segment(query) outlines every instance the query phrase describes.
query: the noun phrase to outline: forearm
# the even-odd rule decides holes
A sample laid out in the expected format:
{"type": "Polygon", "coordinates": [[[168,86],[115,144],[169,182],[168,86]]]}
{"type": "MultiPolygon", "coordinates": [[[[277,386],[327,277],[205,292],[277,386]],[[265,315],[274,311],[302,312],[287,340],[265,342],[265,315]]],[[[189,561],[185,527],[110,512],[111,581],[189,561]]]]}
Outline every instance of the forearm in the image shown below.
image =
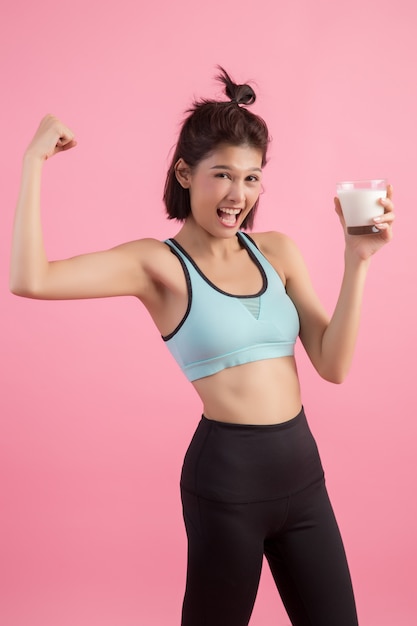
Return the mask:
{"type": "Polygon", "coordinates": [[[320,374],[326,379],[336,383],[342,382],[348,373],[352,361],[359,328],[364,288],[370,259],[365,260],[360,258],[348,249],[345,254],[345,268],[339,297],[334,312],[328,325],[323,334],[321,348],[321,369],[320,374]]]}
{"type": "Polygon", "coordinates": [[[26,153],[23,160],[21,186],[16,209],[13,232],[10,271],[10,288],[12,292],[18,295],[30,296],[35,293],[38,285],[47,271],[48,265],[43,239],[40,210],[41,177],[44,160],[26,153]]]}

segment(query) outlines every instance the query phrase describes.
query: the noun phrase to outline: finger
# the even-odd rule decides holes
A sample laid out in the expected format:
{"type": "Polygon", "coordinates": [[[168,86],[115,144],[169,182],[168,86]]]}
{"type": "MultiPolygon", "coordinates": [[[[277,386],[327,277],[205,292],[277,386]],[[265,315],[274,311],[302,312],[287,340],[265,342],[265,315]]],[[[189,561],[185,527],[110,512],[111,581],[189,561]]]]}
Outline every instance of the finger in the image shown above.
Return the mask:
{"type": "Polygon", "coordinates": [[[393,190],[393,186],[390,184],[388,184],[387,187],[387,198],[391,199],[392,198],[393,190]]]}
{"type": "Polygon", "coordinates": [[[395,219],[395,214],[392,212],[386,212],[388,213],[384,213],[384,215],[377,217],[376,216],[373,220],[378,226],[378,228],[380,224],[386,224],[391,225],[395,219]]]}
{"type": "Polygon", "coordinates": [[[61,126],[57,129],[60,134],[56,145],[63,146],[69,143],[74,140],[75,136],[75,135],[69,128],[64,126],[61,126]]]}
{"type": "Polygon", "coordinates": [[[393,235],[393,228],[392,230],[391,224],[383,223],[377,225],[378,229],[379,230],[378,235],[384,242],[388,242],[392,239],[393,235]]]}
{"type": "Polygon", "coordinates": [[[334,205],[335,211],[339,218],[339,220],[345,232],[346,230],[346,224],[341,206],[339,198],[336,196],[334,199],[334,205]]]}
{"type": "Polygon", "coordinates": [[[342,216],[342,211],[340,201],[338,197],[336,196],[334,199],[335,210],[339,217],[342,216]]]}
{"type": "Polygon", "coordinates": [[[73,131],[64,125],[55,118],[55,121],[57,125],[56,132],[59,133],[59,138],[57,139],[54,152],[59,152],[69,150],[77,145],[73,131]]]}
{"type": "Polygon", "coordinates": [[[383,206],[384,210],[384,213],[388,213],[393,212],[394,208],[394,205],[391,199],[387,198],[380,198],[379,200],[379,204],[383,206]]]}
{"type": "Polygon", "coordinates": [[[70,141],[62,146],[61,150],[63,151],[68,150],[76,146],[77,145],[77,141],[73,139],[73,140],[70,141]]]}

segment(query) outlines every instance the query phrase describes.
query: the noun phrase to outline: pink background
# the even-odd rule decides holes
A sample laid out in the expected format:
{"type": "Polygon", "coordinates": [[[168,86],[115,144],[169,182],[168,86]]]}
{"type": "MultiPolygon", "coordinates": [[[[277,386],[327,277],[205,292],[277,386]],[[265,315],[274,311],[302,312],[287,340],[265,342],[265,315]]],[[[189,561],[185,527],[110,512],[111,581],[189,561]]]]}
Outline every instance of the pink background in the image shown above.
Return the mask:
{"type": "MultiPolygon", "coordinates": [[[[343,533],[355,587],[361,626],[410,626],[416,623],[416,496],[414,383],[416,336],[415,312],[416,216],[417,9],[414,0],[300,0],[139,2],[16,0],[2,8],[0,47],[1,78],[0,349],[1,480],[0,547],[0,622],[6,626],[178,626],[184,581],[186,546],[179,501],[178,480],[183,455],[200,413],[198,398],[172,360],[147,315],[133,299],[47,303],[15,298],[7,289],[12,214],[17,194],[22,154],[42,115],[51,111],[76,131],[78,148],[47,163],[43,191],[45,238],[51,259],[106,247],[145,235],[162,239],[175,233],[176,226],[165,219],[161,198],[166,169],[182,115],[194,96],[218,96],[220,90],[213,80],[216,63],[223,64],[239,82],[256,79],[258,99],[254,109],[268,120],[273,140],[257,228],[284,230],[296,240],[306,256],[317,290],[330,310],[335,302],[342,272],[343,238],[333,206],[335,180],[387,176],[394,184],[398,218],[394,242],[373,261],[367,287],[360,337],[352,371],[343,387],[321,381],[298,348],[305,406],[326,467],[328,485],[343,533]]],[[[265,567],[251,626],[289,625],[265,567]]]]}

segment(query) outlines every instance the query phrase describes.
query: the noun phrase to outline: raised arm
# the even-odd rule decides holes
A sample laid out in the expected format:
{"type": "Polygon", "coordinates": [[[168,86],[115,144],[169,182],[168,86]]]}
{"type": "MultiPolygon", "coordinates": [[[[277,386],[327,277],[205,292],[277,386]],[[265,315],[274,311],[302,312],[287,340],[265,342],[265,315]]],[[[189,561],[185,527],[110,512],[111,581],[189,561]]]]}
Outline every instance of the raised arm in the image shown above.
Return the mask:
{"type": "Polygon", "coordinates": [[[52,115],[48,115],[42,121],[23,158],[22,177],[14,224],[10,273],[10,289],[14,294],[27,297],[43,299],[59,299],[90,298],[123,295],[134,295],[143,299],[151,290],[154,280],[152,265],[157,268],[159,261],[158,256],[166,253],[165,246],[157,241],[149,239],[127,243],[109,250],[78,256],[70,259],[55,261],[48,261],[45,251],[42,232],[40,199],[42,170],[47,159],[76,145],[73,132],[52,115]]]}
{"type": "Polygon", "coordinates": [[[300,338],[309,357],[315,368],[322,377],[330,382],[339,383],[343,382],[349,370],[353,356],[359,327],[361,308],[366,277],[371,256],[392,239],[392,223],[394,219],[391,187],[388,188],[387,199],[381,201],[385,210],[384,217],[376,222],[380,231],[377,235],[353,236],[347,234],[339,202],[335,198],[335,207],[345,232],[345,260],[344,273],[337,303],[331,319],[326,313],[314,289],[304,261],[298,249],[290,239],[277,233],[269,235],[265,252],[281,274],[285,274],[286,288],[298,311],[300,320],[300,338]]]}
{"type": "Polygon", "coordinates": [[[294,247],[290,255],[290,268],[287,283],[287,291],[295,303],[299,312],[301,324],[300,338],[314,366],[322,377],[332,382],[339,383],[344,380],[349,370],[353,356],[359,327],[364,288],[371,257],[381,248],[392,239],[392,225],[394,218],[392,198],[392,189],[390,185],[386,199],[380,199],[385,211],[384,216],[375,220],[380,232],[374,235],[356,236],[348,235],[338,199],[335,199],[335,208],[345,232],[344,274],[338,299],[333,315],[328,319],[313,289],[303,261],[298,251],[294,247]]]}

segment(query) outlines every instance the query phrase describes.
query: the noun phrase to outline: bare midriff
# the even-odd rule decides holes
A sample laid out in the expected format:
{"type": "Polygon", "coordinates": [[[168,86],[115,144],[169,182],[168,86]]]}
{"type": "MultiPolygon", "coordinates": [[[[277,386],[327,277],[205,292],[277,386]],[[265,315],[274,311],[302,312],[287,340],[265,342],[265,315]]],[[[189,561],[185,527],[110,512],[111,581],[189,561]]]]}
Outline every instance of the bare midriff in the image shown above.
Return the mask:
{"type": "Polygon", "coordinates": [[[218,421],[231,423],[264,425],[280,423],[290,420],[298,414],[302,404],[298,377],[294,357],[290,356],[253,362],[223,370],[211,376],[196,380],[193,384],[203,403],[203,412],[206,418],[218,421]]]}

